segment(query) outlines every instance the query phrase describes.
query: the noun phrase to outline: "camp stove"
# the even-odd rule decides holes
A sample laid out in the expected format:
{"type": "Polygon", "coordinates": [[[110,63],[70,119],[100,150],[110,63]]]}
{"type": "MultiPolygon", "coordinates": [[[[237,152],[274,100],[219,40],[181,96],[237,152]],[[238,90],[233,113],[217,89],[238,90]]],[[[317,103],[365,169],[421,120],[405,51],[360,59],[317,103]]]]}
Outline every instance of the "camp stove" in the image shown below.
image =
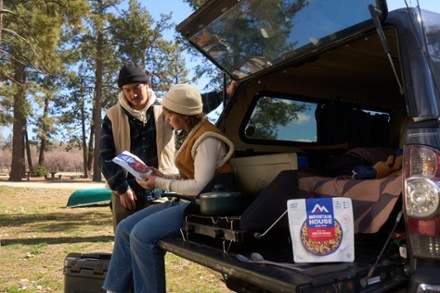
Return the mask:
{"type": "MultiPolygon", "coordinates": [[[[208,244],[207,238],[209,240],[210,245],[221,247],[225,253],[228,253],[235,248],[242,247],[254,247],[263,241],[274,241],[273,237],[279,236],[275,227],[282,219],[286,219],[286,212],[283,212],[272,224],[263,231],[259,232],[252,229],[246,229],[246,218],[243,222],[243,216],[206,216],[195,214],[189,214],[185,216],[181,230],[184,241],[199,242],[203,239],[201,243],[208,244]]],[[[286,232],[282,235],[286,236],[286,232]]]]}
{"type": "Polygon", "coordinates": [[[237,242],[243,242],[252,237],[251,233],[240,229],[240,216],[206,216],[194,214],[190,214],[185,216],[182,228],[182,231],[186,234],[186,238],[190,238],[194,234],[207,236],[216,239],[237,242]]]}
{"type": "Polygon", "coordinates": [[[296,172],[292,170],[285,170],[280,173],[269,186],[262,191],[243,211],[240,215],[234,216],[205,216],[195,212],[189,212],[184,218],[183,224],[181,229],[183,238],[187,240],[197,239],[201,234],[205,238],[210,238],[222,242],[224,250],[233,243],[239,245],[245,243],[245,245],[274,237],[277,231],[283,232],[288,231],[288,218],[286,214],[287,200],[297,197],[298,184],[298,180],[296,172]]]}

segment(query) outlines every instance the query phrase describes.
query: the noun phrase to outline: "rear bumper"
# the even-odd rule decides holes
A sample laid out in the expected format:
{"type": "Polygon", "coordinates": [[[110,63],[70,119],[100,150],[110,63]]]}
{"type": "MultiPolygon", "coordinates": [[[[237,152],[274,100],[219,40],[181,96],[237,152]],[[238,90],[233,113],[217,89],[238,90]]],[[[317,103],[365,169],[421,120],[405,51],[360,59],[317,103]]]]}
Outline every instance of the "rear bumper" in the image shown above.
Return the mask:
{"type": "Polygon", "coordinates": [[[417,269],[411,276],[410,283],[409,292],[416,292],[420,293],[427,292],[427,293],[440,292],[440,278],[439,280],[440,272],[440,267],[423,267],[417,269]]]}
{"type": "Polygon", "coordinates": [[[162,249],[221,273],[229,289],[239,292],[334,292],[336,286],[339,292],[382,292],[393,291],[397,288],[407,285],[407,280],[404,276],[402,263],[398,262],[391,263],[388,261],[378,266],[375,274],[368,282],[366,287],[361,287],[361,282],[368,273],[370,264],[348,263],[306,264],[294,269],[276,267],[269,265],[242,262],[236,259],[235,254],[231,253],[225,253],[219,249],[197,243],[185,241],[178,239],[159,240],[159,245],[162,249]]]}

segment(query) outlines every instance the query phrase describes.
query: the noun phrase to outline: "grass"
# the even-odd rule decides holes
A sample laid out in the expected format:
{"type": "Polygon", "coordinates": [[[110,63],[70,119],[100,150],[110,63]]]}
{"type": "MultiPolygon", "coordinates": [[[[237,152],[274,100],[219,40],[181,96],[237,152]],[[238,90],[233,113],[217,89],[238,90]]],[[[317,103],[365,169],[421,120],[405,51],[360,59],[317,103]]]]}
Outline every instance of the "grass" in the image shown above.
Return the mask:
{"type": "MultiPolygon", "coordinates": [[[[19,293],[44,292],[64,292],[64,257],[71,252],[89,253],[94,252],[112,252],[113,236],[110,210],[108,206],[66,209],[65,206],[70,195],[74,190],[62,189],[29,188],[0,186],[0,292],[19,293]]],[[[167,252],[166,256],[167,280],[167,292],[230,292],[222,282],[220,275],[208,269],[167,252]]]]}

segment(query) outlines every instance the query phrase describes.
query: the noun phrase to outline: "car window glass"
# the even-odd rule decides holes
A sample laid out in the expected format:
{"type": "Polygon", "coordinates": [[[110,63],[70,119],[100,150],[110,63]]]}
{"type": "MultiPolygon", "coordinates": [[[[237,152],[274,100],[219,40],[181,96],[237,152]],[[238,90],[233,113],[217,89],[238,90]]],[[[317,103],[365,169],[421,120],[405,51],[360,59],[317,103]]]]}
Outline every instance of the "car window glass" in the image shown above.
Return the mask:
{"type": "Polygon", "coordinates": [[[312,142],[317,142],[317,134],[316,121],[314,115],[317,105],[316,103],[311,103],[266,95],[260,97],[257,101],[248,120],[244,129],[244,134],[247,139],[254,140],[283,141],[312,142]]]}
{"type": "Polygon", "coordinates": [[[197,20],[199,31],[191,32],[190,40],[224,70],[236,77],[243,78],[266,68],[282,62],[293,56],[302,54],[326,45],[346,36],[353,30],[368,25],[371,20],[368,4],[374,5],[383,1],[369,0],[272,0],[265,1],[242,0],[212,20],[197,20]],[[202,21],[211,21],[203,24],[202,21]]]}
{"type": "Polygon", "coordinates": [[[242,128],[242,137],[249,142],[267,144],[285,142],[312,143],[327,145],[348,142],[358,145],[369,146],[387,146],[389,137],[390,114],[382,111],[361,108],[355,105],[336,102],[329,102],[323,103],[309,97],[283,97],[271,93],[258,96],[250,109],[242,128]]]}

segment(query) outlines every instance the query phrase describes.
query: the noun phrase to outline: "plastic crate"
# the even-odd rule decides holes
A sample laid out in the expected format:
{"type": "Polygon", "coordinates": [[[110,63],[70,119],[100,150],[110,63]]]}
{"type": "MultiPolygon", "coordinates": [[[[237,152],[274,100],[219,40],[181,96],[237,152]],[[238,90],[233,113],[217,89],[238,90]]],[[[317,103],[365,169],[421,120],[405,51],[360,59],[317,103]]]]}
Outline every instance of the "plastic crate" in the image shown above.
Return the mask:
{"type": "Polygon", "coordinates": [[[111,253],[69,253],[64,260],[64,270],[65,280],[64,293],[90,293],[105,292],[102,287],[109,264],[111,256],[111,253]]]}

